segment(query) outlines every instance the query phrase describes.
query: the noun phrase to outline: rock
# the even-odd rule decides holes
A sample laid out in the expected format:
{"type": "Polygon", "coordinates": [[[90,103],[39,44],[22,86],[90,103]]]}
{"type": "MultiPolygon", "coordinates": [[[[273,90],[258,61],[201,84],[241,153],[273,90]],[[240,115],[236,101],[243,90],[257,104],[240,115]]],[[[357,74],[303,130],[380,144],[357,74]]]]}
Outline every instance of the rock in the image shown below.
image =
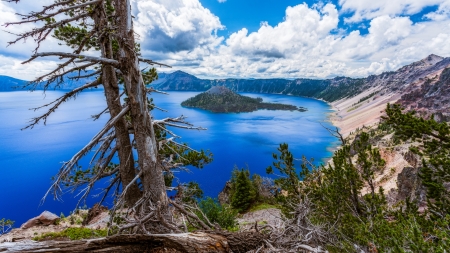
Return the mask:
{"type": "Polygon", "coordinates": [[[83,220],[82,225],[85,226],[92,223],[94,223],[99,219],[97,219],[102,213],[107,211],[108,209],[108,208],[97,203],[90,209],[89,210],[86,218],[83,220]]]}
{"type": "Polygon", "coordinates": [[[220,204],[222,205],[226,204],[230,204],[230,200],[231,196],[230,195],[232,186],[230,181],[227,181],[222,191],[219,193],[218,198],[220,204]]]}
{"type": "Polygon", "coordinates": [[[410,167],[405,167],[402,172],[398,174],[397,181],[398,190],[397,197],[397,201],[405,201],[408,197],[412,201],[417,201],[420,207],[426,205],[426,194],[425,187],[422,185],[421,180],[418,174],[419,169],[410,167]]]}
{"type": "Polygon", "coordinates": [[[58,220],[59,222],[60,217],[48,211],[44,211],[44,212],[40,214],[40,215],[29,220],[23,224],[22,224],[20,228],[23,229],[25,229],[36,226],[45,226],[54,225],[58,220]]]}
{"type": "Polygon", "coordinates": [[[265,225],[269,225],[273,227],[280,228],[280,229],[284,227],[284,222],[283,222],[281,210],[276,208],[269,208],[267,209],[259,210],[251,212],[246,213],[237,219],[239,224],[240,230],[243,231],[248,230],[254,228],[256,222],[261,226],[265,225]]]}
{"type": "Polygon", "coordinates": [[[417,168],[419,165],[420,167],[420,158],[415,154],[409,150],[403,155],[404,158],[412,167],[417,168]]]}

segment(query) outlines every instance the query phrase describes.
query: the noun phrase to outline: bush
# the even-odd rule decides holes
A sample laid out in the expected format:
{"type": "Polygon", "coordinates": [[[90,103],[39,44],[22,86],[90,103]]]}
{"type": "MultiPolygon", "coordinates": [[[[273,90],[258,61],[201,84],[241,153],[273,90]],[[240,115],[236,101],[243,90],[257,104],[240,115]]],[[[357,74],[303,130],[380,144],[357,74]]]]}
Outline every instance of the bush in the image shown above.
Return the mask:
{"type": "MultiPolygon", "coordinates": [[[[207,218],[211,223],[217,223],[221,227],[230,230],[235,230],[238,224],[236,219],[237,217],[237,211],[232,209],[228,206],[223,206],[219,204],[217,200],[208,197],[208,198],[201,200],[198,204],[200,209],[207,218]]],[[[199,213],[198,215],[202,220],[206,220],[205,219],[202,214],[199,213]]]]}

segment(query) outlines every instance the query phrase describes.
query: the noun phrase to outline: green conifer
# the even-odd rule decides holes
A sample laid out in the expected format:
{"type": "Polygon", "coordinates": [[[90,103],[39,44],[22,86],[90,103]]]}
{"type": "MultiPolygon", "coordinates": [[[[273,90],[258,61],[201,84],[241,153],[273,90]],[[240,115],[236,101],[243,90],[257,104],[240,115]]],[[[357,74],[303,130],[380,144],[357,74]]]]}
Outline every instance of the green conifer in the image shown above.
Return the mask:
{"type": "Polygon", "coordinates": [[[240,171],[237,171],[236,179],[233,187],[234,189],[232,197],[231,202],[232,207],[240,211],[241,212],[247,210],[254,201],[256,196],[256,192],[250,179],[250,174],[248,170],[241,169],[240,171]]]}

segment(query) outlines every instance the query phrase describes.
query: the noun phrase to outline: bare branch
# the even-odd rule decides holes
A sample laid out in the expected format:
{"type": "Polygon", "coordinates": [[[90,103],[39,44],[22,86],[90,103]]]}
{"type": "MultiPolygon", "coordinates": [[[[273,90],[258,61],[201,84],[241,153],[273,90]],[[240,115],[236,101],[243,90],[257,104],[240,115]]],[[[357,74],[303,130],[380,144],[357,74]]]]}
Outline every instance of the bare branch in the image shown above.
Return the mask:
{"type": "Polygon", "coordinates": [[[60,52],[47,52],[43,53],[37,53],[33,55],[30,59],[24,62],[21,63],[25,64],[30,62],[39,57],[54,56],[58,56],[61,58],[70,58],[75,59],[77,58],[82,60],[85,61],[96,63],[101,63],[114,66],[114,67],[118,67],[119,66],[119,62],[115,60],[106,58],[89,56],[77,54],[60,52]]]}
{"type": "Polygon", "coordinates": [[[92,139],[87,145],[76,154],[72,158],[72,159],[64,164],[57,176],[57,178],[49,189],[44,196],[41,202],[45,201],[46,198],[52,189],[56,198],[57,198],[58,194],[62,192],[60,187],[60,183],[65,180],[68,175],[72,169],[81,158],[98,143],[103,136],[130,110],[130,106],[126,106],[117,116],[110,120],[100,132],[95,136],[92,139]]]}
{"type": "Polygon", "coordinates": [[[23,130],[28,128],[32,128],[42,120],[44,120],[44,125],[46,125],[47,119],[61,104],[65,102],[69,99],[75,96],[80,92],[84,90],[101,84],[99,80],[94,81],[94,82],[86,84],[73,90],[69,92],[52,102],[48,104],[35,108],[33,108],[33,110],[37,110],[41,108],[53,105],[46,113],[38,117],[32,119],[32,123],[24,128],[21,129],[23,130]]]}
{"type": "MultiPolygon", "coordinates": [[[[92,1],[72,6],[65,8],[60,9],[56,12],[47,14],[46,11],[49,9],[46,7],[44,7],[44,10],[40,12],[31,12],[30,14],[26,15],[20,15],[25,17],[22,19],[27,19],[29,20],[25,20],[16,22],[7,23],[6,26],[11,25],[19,24],[36,22],[44,20],[48,18],[53,17],[59,14],[72,10],[85,7],[89,5],[101,2],[101,0],[94,0],[96,1],[92,1]],[[35,18],[33,19],[30,18],[35,18]]],[[[75,1],[66,1],[69,3],[73,3],[75,1]]]]}
{"type": "Polygon", "coordinates": [[[138,59],[140,62],[144,62],[151,65],[156,65],[163,66],[167,67],[172,68],[171,66],[164,64],[160,63],[147,59],[142,58],[138,58],[138,59]]]}
{"type": "MultiPolygon", "coordinates": [[[[36,28],[28,32],[27,32],[20,34],[14,34],[18,36],[19,37],[15,40],[7,43],[10,45],[14,44],[23,39],[25,39],[29,37],[38,36],[35,40],[38,44],[37,48],[34,51],[36,52],[39,47],[40,42],[41,42],[47,37],[41,35],[45,32],[46,36],[47,35],[55,28],[66,24],[74,21],[88,17],[90,15],[87,13],[86,13],[67,19],[61,20],[61,21],[46,25],[45,26],[40,28],[36,28]]],[[[14,23],[6,23],[5,26],[7,26],[14,23]]],[[[14,33],[8,32],[9,33],[13,34],[14,33]]]]}
{"type": "MultiPolygon", "coordinates": [[[[72,68],[59,74],[53,75],[58,71],[53,71],[50,73],[49,73],[37,78],[33,81],[30,83],[35,83],[35,87],[42,79],[48,76],[50,76],[46,82],[46,84],[44,86],[44,90],[47,90],[50,84],[58,79],[61,79],[57,82],[57,86],[59,86],[59,84],[63,82],[63,79],[65,75],[78,70],[78,71],[85,70],[85,69],[94,65],[98,63],[89,63],[84,65],[83,65],[72,68]]],[[[59,71],[60,70],[63,69],[58,67],[59,71]]],[[[68,65],[67,63],[66,67],[68,65]]]]}
{"type": "Polygon", "coordinates": [[[73,79],[78,80],[82,78],[86,78],[94,76],[99,74],[102,73],[102,70],[97,70],[99,71],[96,71],[92,73],[85,75],[80,75],[73,77],[68,77],[69,79],[73,79]]]}
{"type": "Polygon", "coordinates": [[[147,89],[147,93],[151,93],[153,92],[162,94],[169,95],[169,93],[157,90],[152,87],[148,88],[147,89]]]}

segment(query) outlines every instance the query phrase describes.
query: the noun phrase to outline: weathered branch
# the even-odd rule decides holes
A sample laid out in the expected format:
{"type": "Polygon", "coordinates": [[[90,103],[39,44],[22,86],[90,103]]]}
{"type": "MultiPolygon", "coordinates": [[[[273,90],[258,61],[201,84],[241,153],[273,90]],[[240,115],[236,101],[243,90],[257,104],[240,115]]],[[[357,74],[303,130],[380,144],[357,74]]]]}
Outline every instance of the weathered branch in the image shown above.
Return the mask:
{"type": "Polygon", "coordinates": [[[35,110],[52,105],[53,105],[46,113],[38,117],[32,119],[32,123],[21,130],[23,130],[28,128],[32,128],[42,120],[44,120],[44,125],[46,125],[47,118],[63,103],[67,101],[69,99],[75,96],[80,92],[86,89],[100,85],[99,79],[95,81],[91,83],[87,84],[86,84],[73,90],[69,92],[52,102],[48,104],[41,106],[37,108],[33,108],[33,110],[35,110]]]}
{"type": "Polygon", "coordinates": [[[115,60],[106,58],[96,57],[77,54],[72,53],[56,52],[47,52],[43,53],[37,53],[33,55],[30,59],[24,62],[21,64],[25,64],[30,62],[39,57],[54,56],[58,56],[61,58],[69,58],[76,59],[76,58],[80,59],[84,61],[96,63],[101,63],[114,66],[114,67],[118,67],[119,66],[119,62],[115,60]]]}
{"type": "Polygon", "coordinates": [[[97,70],[99,71],[96,71],[92,73],[85,75],[80,75],[73,77],[68,77],[69,79],[73,79],[78,80],[82,78],[86,78],[94,76],[102,73],[102,70],[97,70]]]}
{"type": "MultiPolygon", "coordinates": [[[[59,14],[72,10],[85,7],[89,5],[101,2],[101,0],[96,0],[92,1],[76,5],[65,8],[60,9],[57,11],[53,13],[48,13],[47,15],[46,11],[48,10],[46,6],[43,11],[39,12],[31,12],[30,14],[26,15],[19,15],[24,17],[22,18],[28,20],[22,20],[24,21],[13,22],[7,23],[6,26],[11,25],[19,24],[30,23],[41,21],[58,15],[59,14]]],[[[75,2],[73,0],[71,1],[66,1],[68,2],[67,4],[75,2]]]]}
{"type": "Polygon", "coordinates": [[[164,64],[153,61],[148,59],[143,58],[139,58],[137,59],[141,62],[144,62],[151,65],[156,65],[163,66],[167,67],[172,68],[171,66],[164,64]]]}
{"type": "MultiPolygon", "coordinates": [[[[25,39],[29,37],[38,36],[35,40],[38,44],[37,48],[34,50],[36,53],[40,43],[41,42],[47,37],[41,35],[47,30],[46,35],[47,35],[55,28],[72,22],[81,19],[88,17],[90,15],[87,13],[85,13],[68,19],[61,20],[61,21],[46,25],[43,27],[34,29],[28,32],[26,32],[22,34],[16,34],[9,32],[7,32],[18,36],[19,37],[15,40],[7,43],[10,45],[14,44],[23,39],[25,39]]],[[[6,23],[5,26],[12,24],[13,23],[6,23]]]]}
{"type": "MultiPolygon", "coordinates": [[[[79,71],[84,70],[89,67],[96,65],[98,63],[90,63],[83,65],[72,68],[59,74],[53,75],[53,74],[57,72],[57,71],[53,71],[49,73],[37,78],[33,81],[30,83],[35,83],[35,87],[44,78],[50,76],[46,82],[45,80],[46,84],[44,86],[44,90],[47,90],[49,85],[53,82],[59,79],[59,80],[54,88],[59,87],[59,84],[63,83],[64,79],[63,81],[64,76],[70,73],[78,70],[79,71]]],[[[63,69],[58,67],[59,71],[60,70],[63,69]]]]}
{"type": "Polygon", "coordinates": [[[107,132],[113,127],[115,123],[119,120],[130,110],[130,106],[126,106],[117,116],[110,120],[100,132],[95,136],[92,139],[86,146],[73,156],[71,160],[65,163],[60,171],[57,176],[58,177],[43,197],[42,201],[44,201],[52,189],[56,198],[60,192],[62,192],[59,185],[67,176],[74,166],[88,151],[92,149],[107,132]]]}
{"type": "Polygon", "coordinates": [[[206,230],[210,230],[212,227],[211,225],[211,227],[207,225],[196,215],[192,213],[187,211],[185,208],[174,201],[173,201],[169,199],[169,203],[173,205],[173,206],[177,208],[177,210],[186,215],[189,217],[190,217],[200,224],[201,227],[206,230]]]}

